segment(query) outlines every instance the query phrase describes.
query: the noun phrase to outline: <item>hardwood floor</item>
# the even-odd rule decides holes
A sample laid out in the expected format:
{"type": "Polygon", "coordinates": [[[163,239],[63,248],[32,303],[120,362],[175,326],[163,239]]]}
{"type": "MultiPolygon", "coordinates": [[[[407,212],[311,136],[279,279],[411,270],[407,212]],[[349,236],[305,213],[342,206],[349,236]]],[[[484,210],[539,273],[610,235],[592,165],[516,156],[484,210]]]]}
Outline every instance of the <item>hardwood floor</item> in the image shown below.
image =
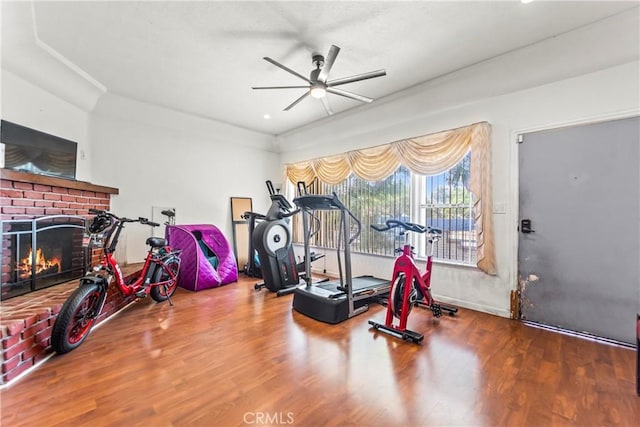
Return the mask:
{"type": "Polygon", "coordinates": [[[241,279],[240,283],[197,293],[178,289],[172,306],[147,300],[137,302],[91,333],[86,342],[74,352],[54,357],[22,379],[1,391],[1,426],[133,426],[227,426],[250,425],[369,426],[563,426],[637,426],[640,419],[640,399],[635,392],[635,351],[533,328],[511,320],[462,309],[456,318],[445,316],[435,322],[429,314],[417,308],[411,314],[410,327],[426,335],[420,346],[369,331],[368,319],[384,320],[384,308],[375,305],[366,313],[337,325],[322,324],[291,310],[291,296],[276,298],[273,293],[253,291],[254,280],[241,279]]]}

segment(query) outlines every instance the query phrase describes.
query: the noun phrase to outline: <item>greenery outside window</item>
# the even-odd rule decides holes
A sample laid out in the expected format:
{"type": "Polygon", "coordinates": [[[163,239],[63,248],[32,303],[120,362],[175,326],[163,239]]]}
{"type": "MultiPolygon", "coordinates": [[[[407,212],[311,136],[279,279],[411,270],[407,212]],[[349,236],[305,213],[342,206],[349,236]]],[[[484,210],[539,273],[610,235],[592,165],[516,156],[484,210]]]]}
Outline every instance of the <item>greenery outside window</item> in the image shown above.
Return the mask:
{"type": "MultiPolygon", "coordinates": [[[[406,167],[401,167],[384,180],[375,182],[367,181],[352,174],[340,184],[327,184],[316,180],[309,186],[308,191],[313,194],[331,194],[335,192],[340,200],[347,206],[362,223],[362,232],[352,245],[352,251],[375,255],[394,256],[394,251],[400,244],[397,233],[375,231],[370,228],[370,224],[383,224],[388,219],[396,219],[432,226],[443,230],[443,237],[436,247],[434,257],[438,260],[457,263],[475,265],[476,261],[472,194],[469,189],[470,154],[466,154],[462,161],[451,169],[435,176],[424,176],[412,173],[406,167]]],[[[339,223],[337,212],[323,211],[316,213],[320,220],[320,230],[312,239],[311,244],[320,247],[335,249],[337,244],[337,231],[339,223]]],[[[426,236],[411,232],[410,236],[418,258],[425,258],[428,250],[426,236]]],[[[294,241],[302,244],[301,222],[296,216],[294,220],[294,241]]]]}
{"type": "MultiPolygon", "coordinates": [[[[446,246],[447,256],[452,261],[472,264],[475,258],[477,268],[489,275],[497,275],[497,265],[493,232],[491,150],[491,125],[487,122],[479,122],[471,125],[396,141],[386,144],[289,164],[286,168],[286,176],[291,183],[304,182],[308,185],[318,181],[325,184],[315,184],[319,193],[326,193],[332,189],[326,185],[340,185],[351,182],[345,197],[364,200],[357,188],[366,189],[364,183],[355,185],[361,180],[372,183],[369,188],[379,188],[391,175],[395,192],[402,187],[395,182],[399,168],[404,167],[410,171],[410,203],[409,218],[416,222],[425,222],[429,225],[448,229],[449,237],[457,242],[446,246]],[[461,257],[452,254],[457,247],[461,257]],[[473,224],[464,220],[469,217],[473,218],[473,224]],[[430,176],[422,181],[419,176],[430,176]],[[472,249],[475,243],[475,255],[472,249]]],[[[367,214],[375,216],[389,213],[384,209],[379,213],[371,209],[367,214]]],[[[397,210],[393,213],[400,218],[407,215],[404,211],[397,210]]],[[[417,244],[418,253],[424,253],[420,244],[417,244]]]]}

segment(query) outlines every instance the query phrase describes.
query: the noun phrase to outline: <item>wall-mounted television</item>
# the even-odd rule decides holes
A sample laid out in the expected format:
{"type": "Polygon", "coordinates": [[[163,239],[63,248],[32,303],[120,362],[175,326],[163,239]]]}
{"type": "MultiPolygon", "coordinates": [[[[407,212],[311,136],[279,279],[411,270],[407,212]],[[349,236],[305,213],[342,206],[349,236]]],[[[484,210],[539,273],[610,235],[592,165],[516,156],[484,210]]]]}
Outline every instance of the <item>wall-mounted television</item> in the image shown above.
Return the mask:
{"type": "Polygon", "coordinates": [[[1,124],[1,141],[4,145],[4,168],[25,172],[72,179],[76,178],[77,143],[72,141],[22,126],[2,119],[1,124]]]}

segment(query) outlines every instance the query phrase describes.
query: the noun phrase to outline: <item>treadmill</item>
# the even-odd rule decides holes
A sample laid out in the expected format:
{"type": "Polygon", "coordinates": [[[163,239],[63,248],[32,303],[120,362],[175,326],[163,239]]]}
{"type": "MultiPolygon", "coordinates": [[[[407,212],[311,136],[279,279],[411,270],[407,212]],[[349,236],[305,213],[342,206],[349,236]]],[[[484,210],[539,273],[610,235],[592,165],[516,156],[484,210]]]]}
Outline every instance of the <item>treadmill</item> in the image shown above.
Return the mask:
{"type": "Polygon", "coordinates": [[[305,284],[298,287],[294,290],[293,309],[304,315],[320,321],[332,324],[339,323],[367,311],[369,303],[388,297],[392,281],[371,276],[352,277],[350,245],[361,234],[361,223],[353,214],[338,198],[335,193],[331,195],[302,195],[293,200],[302,213],[305,259],[309,260],[311,231],[310,226],[310,221],[314,217],[314,211],[339,211],[340,221],[337,250],[339,275],[339,280],[327,281],[319,283],[312,283],[311,276],[311,265],[309,261],[305,263],[305,284]],[[352,225],[356,225],[354,234],[349,235],[352,225]],[[344,255],[344,270],[341,259],[344,255]]]}

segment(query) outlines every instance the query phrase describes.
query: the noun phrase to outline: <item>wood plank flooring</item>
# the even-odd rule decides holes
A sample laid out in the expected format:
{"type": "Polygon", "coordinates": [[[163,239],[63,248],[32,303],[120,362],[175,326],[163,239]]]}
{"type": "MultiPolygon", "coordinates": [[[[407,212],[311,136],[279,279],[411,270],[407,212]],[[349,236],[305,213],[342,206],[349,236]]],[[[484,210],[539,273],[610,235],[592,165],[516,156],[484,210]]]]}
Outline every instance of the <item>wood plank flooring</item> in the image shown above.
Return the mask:
{"type": "Polygon", "coordinates": [[[254,280],[242,279],[239,283],[194,294],[179,288],[172,306],[142,299],[93,331],[84,344],[69,354],[54,357],[27,376],[1,391],[1,426],[235,426],[248,425],[371,426],[637,426],[640,419],[640,398],[635,395],[635,351],[533,328],[511,320],[462,309],[457,316],[433,320],[430,314],[418,308],[411,313],[410,328],[426,334],[422,345],[409,344],[369,329],[368,319],[384,320],[384,308],[375,305],[366,313],[337,325],[322,324],[291,310],[291,296],[276,298],[273,293],[253,291],[254,280]]]}

